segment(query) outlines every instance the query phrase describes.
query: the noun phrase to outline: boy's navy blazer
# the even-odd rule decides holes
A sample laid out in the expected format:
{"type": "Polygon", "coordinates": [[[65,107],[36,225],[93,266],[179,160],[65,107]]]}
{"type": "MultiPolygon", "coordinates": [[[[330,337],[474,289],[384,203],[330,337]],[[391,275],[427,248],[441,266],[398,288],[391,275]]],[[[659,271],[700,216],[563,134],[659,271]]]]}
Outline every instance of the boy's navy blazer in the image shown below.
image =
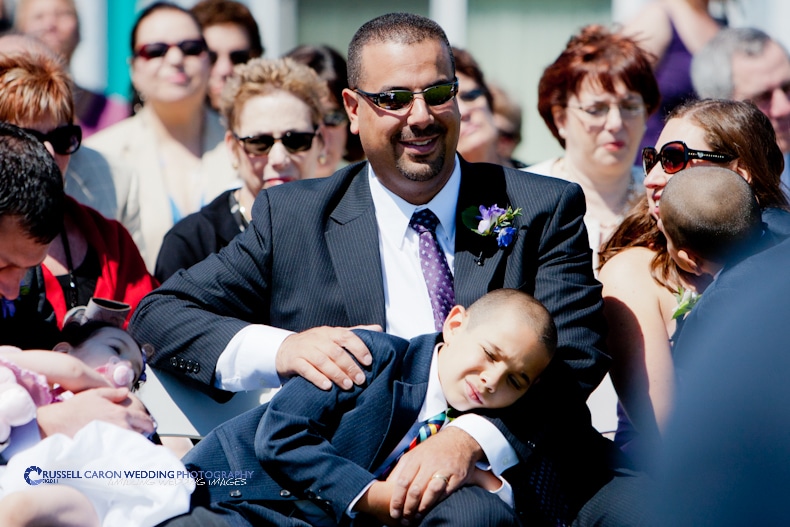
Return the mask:
{"type": "Polygon", "coordinates": [[[433,350],[440,338],[439,334],[424,335],[408,341],[382,333],[356,331],[373,352],[373,364],[365,370],[367,380],[364,388],[355,386],[350,392],[335,387],[324,392],[298,376],[287,383],[269,404],[241,415],[214,430],[186,455],[184,461],[190,469],[208,472],[254,472],[244,485],[210,485],[212,478],[206,478],[206,485],[199,485],[193,500],[195,506],[223,502],[223,507],[233,509],[235,504],[245,502],[246,514],[272,520],[272,511],[248,502],[308,499],[317,504],[339,523],[348,505],[373,478],[372,473],[387,457],[415,422],[426,395],[433,350]]]}

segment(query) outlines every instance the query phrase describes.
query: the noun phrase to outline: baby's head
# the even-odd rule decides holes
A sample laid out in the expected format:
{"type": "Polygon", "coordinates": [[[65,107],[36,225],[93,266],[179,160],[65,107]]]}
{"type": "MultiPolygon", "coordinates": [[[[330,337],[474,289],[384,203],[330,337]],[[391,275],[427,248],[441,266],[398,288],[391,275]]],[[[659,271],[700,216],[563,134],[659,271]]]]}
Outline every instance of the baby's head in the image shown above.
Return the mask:
{"type": "Polygon", "coordinates": [[[83,323],[73,322],[65,325],[62,332],[63,341],[55,346],[54,350],[70,354],[101,373],[115,386],[136,389],[145,378],[145,370],[147,347],[139,345],[127,332],[108,322],[94,320],[83,323]]]}
{"type": "Polygon", "coordinates": [[[460,305],[452,308],[444,324],[443,333],[444,344],[438,353],[438,370],[443,392],[449,405],[460,411],[482,408],[503,408],[512,404],[534,385],[553,357],[557,344],[557,331],[551,316],[542,304],[526,293],[513,289],[500,289],[487,293],[466,309],[460,305]]]}
{"type": "Polygon", "coordinates": [[[685,271],[696,275],[709,274],[714,275],[733,257],[759,238],[761,231],[761,211],[750,186],[744,178],[737,173],[719,166],[698,166],[678,172],[667,183],[661,196],[659,228],[666,236],[668,252],[678,266],[685,271]]]}

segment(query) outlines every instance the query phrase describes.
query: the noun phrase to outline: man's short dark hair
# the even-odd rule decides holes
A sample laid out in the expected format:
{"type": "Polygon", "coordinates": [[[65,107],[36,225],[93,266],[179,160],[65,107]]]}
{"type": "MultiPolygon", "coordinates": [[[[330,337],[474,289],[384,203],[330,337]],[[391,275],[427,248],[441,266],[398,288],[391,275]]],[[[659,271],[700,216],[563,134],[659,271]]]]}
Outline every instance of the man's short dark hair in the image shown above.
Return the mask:
{"type": "Polygon", "coordinates": [[[436,40],[442,43],[447,50],[453,71],[455,71],[455,63],[450,44],[444,31],[437,23],[430,19],[422,16],[410,13],[389,13],[376,18],[365,23],[357,31],[350,42],[348,50],[348,83],[351,88],[358,88],[361,81],[361,58],[362,50],[367,44],[391,42],[409,45],[429,40],[436,40]]]}
{"type": "Polygon", "coordinates": [[[5,122],[0,122],[0,218],[17,217],[21,225],[31,238],[42,244],[49,244],[62,229],[65,204],[63,177],[51,154],[37,139],[20,128],[5,122]]]}

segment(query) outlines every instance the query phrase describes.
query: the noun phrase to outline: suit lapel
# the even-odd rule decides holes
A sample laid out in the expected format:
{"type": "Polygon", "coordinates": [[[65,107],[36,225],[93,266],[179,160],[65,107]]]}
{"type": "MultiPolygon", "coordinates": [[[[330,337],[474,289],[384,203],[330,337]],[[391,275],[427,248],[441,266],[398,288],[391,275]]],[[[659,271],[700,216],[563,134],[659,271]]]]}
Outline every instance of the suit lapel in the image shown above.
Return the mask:
{"type": "MultiPolygon", "coordinates": [[[[477,209],[481,205],[489,207],[495,204],[505,209],[510,203],[507,193],[503,168],[493,165],[473,165],[461,160],[461,182],[456,217],[456,232],[454,274],[455,302],[467,306],[491,289],[501,287],[504,277],[505,255],[511,251],[513,246],[506,249],[498,248],[495,237],[480,236],[463,224],[462,217],[463,211],[470,207],[477,209]]],[[[514,225],[518,230],[520,217],[516,217],[514,225]]]]}
{"type": "Polygon", "coordinates": [[[340,289],[346,293],[345,302],[350,324],[377,323],[385,327],[385,305],[378,233],[374,207],[366,174],[366,164],[361,164],[358,172],[353,176],[348,188],[331,214],[325,232],[325,238],[340,289]]]}
{"type": "Polygon", "coordinates": [[[426,397],[431,363],[433,355],[433,349],[437,342],[436,335],[430,334],[417,337],[411,341],[401,368],[403,378],[394,382],[392,404],[389,421],[384,440],[380,445],[378,450],[369,469],[374,470],[381,465],[416,421],[420,410],[426,397]]]}

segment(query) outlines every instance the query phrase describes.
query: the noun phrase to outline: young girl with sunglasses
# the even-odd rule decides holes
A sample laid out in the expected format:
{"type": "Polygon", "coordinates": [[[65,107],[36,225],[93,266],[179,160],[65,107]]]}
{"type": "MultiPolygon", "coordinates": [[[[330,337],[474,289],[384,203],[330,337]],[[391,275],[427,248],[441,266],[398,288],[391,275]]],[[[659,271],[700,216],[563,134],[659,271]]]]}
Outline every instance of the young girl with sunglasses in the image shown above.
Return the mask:
{"type": "Polygon", "coordinates": [[[681,318],[679,301],[704,291],[709,281],[682,271],[672,260],[667,250],[665,237],[658,228],[661,195],[668,179],[687,167],[713,164],[734,170],[749,182],[762,209],[762,218],[766,228],[779,239],[790,235],[790,215],[787,202],[780,187],[783,160],[770,121],[751,103],[721,100],[691,101],[675,109],[669,116],[655,148],[645,148],[643,152],[646,194],[630,212],[602,250],[599,278],[603,285],[605,313],[609,324],[608,346],[613,360],[610,374],[618,395],[620,421],[615,441],[625,450],[639,459],[645,459],[659,440],[671,410],[675,387],[675,372],[670,341],[681,318]]]}

